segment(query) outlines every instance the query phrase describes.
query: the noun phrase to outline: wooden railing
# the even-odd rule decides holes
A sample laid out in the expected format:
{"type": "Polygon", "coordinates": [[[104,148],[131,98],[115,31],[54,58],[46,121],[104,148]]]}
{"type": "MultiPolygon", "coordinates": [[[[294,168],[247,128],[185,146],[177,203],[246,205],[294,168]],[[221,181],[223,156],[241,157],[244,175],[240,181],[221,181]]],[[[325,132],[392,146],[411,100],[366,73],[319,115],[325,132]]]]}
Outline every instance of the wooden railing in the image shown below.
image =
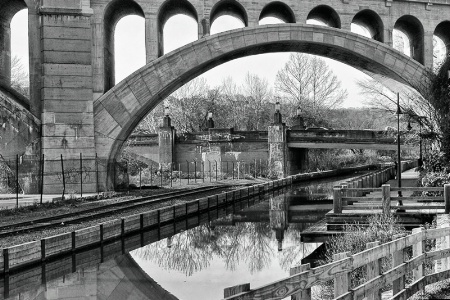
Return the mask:
{"type": "Polygon", "coordinates": [[[249,283],[224,289],[225,299],[271,299],[275,300],[293,296],[293,299],[302,300],[311,300],[311,287],[332,280],[334,281],[334,299],[361,299],[366,297],[370,299],[381,299],[381,291],[385,285],[392,285],[392,299],[407,299],[427,285],[450,278],[450,231],[448,215],[439,215],[438,224],[441,228],[425,230],[421,228],[413,229],[412,234],[405,236],[396,236],[393,241],[381,245],[378,241],[366,244],[366,250],[352,255],[348,252],[336,254],[333,262],[311,269],[308,263],[291,269],[290,276],[277,281],[255,289],[250,289],[249,283]],[[364,283],[356,287],[351,287],[350,272],[361,267],[365,267],[367,271],[364,283]],[[385,257],[392,260],[392,268],[382,273],[381,266],[381,259],[385,257]],[[425,260],[435,261],[431,274],[425,275],[425,260]],[[436,240],[436,247],[425,253],[425,240],[436,240]],[[412,272],[413,281],[406,286],[406,275],[412,272]],[[408,259],[405,250],[412,246],[412,257],[408,259]]]}
{"type": "Polygon", "coordinates": [[[394,209],[423,210],[445,210],[445,214],[450,212],[450,184],[447,184],[442,187],[419,187],[391,188],[389,184],[385,184],[380,188],[375,188],[369,187],[365,188],[359,187],[355,188],[345,185],[333,188],[333,213],[341,213],[346,210],[361,210],[369,208],[372,210],[379,209],[386,213],[394,209]],[[401,192],[402,196],[391,196],[391,191],[401,192]],[[378,192],[378,195],[364,197],[365,194],[371,192],[378,192]],[[404,196],[408,191],[412,195],[404,196]]]}

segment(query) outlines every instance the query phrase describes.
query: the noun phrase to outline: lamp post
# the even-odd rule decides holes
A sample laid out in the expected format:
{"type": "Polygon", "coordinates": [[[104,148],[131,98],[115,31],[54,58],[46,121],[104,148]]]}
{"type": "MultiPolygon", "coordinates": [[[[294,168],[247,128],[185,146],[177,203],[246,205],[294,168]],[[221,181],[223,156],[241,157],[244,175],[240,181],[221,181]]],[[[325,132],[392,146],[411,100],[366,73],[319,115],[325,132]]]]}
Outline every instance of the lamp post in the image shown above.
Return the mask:
{"type": "MultiPolygon", "coordinates": [[[[401,187],[401,155],[400,126],[400,114],[402,114],[400,107],[399,101],[400,97],[399,98],[399,93],[397,93],[397,126],[398,124],[397,131],[397,160],[398,162],[397,167],[397,171],[398,189],[399,187],[398,193],[398,197],[402,197],[402,193],[400,189],[401,187]]],[[[403,205],[402,201],[400,200],[399,199],[398,204],[399,206],[403,205]]]]}
{"type": "Polygon", "coordinates": [[[207,127],[206,125],[207,129],[215,128],[214,127],[214,122],[212,118],[213,117],[213,113],[212,112],[208,112],[207,117],[207,127]]]}
{"type": "Polygon", "coordinates": [[[422,135],[423,119],[426,119],[426,116],[419,116],[418,118],[420,127],[419,136],[419,157],[418,166],[421,167],[423,166],[423,158],[422,141],[422,135]]]}
{"type": "Polygon", "coordinates": [[[280,111],[281,109],[281,105],[279,101],[278,100],[275,104],[275,112],[273,118],[273,123],[276,124],[282,124],[282,116],[280,111]]]}

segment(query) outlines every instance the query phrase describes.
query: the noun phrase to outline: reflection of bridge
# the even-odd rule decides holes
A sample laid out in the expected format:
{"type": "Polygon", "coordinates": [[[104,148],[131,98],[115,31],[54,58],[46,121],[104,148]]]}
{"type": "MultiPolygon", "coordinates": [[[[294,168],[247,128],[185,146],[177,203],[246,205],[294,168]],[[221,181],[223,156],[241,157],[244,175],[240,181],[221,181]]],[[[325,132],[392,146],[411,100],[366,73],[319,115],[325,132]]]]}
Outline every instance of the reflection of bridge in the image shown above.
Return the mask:
{"type": "Polygon", "coordinates": [[[30,299],[84,299],[88,298],[93,299],[111,299],[124,300],[128,299],[132,300],[136,299],[147,300],[179,300],[177,298],[164,289],[150,277],[141,268],[134,260],[130,254],[125,254],[98,265],[88,266],[78,270],[77,272],[68,274],[61,278],[55,279],[45,283],[45,288],[40,288],[34,293],[35,297],[30,299]]]}
{"type": "MultiPolygon", "coordinates": [[[[15,13],[28,7],[30,56],[30,112],[41,121],[41,149],[46,158],[56,162],[46,162],[45,170],[60,168],[56,161],[62,155],[67,159],[78,159],[81,152],[85,158],[93,158],[97,154],[100,159],[98,184],[92,179],[83,185],[85,192],[94,191],[98,185],[102,190],[113,185],[113,161],[119,154],[124,142],[142,118],[166,97],[186,82],[216,66],[237,58],[263,53],[297,51],[330,57],[373,75],[378,75],[410,86],[425,94],[433,58],[433,33],[449,45],[450,4],[440,0],[422,1],[361,0],[357,2],[335,0],[323,5],[318,1],[277,1],[265,0],[255,1],[241,0],[237,1],[221,0],[204,1],[194,0],[80,0],[62,1],[2,0],[0,4],[0,82],[10,85],[10,22],[15,13]],[[147,64],[118,84],[114,81],[114,29],[120,18],[133,13],[145,18],[146,35],[145,39],[147,64]],[[166,20],[178,13],[189,15],[198,23],[199,40],[165,55],[163,49],[163,30],[166,20]],[[210,36],[210,27],[217,18],[225,14],[235,16],[243,21],[246,27],[210,36]],[[391,48],[394,28],[401,31],[410,39],[411,58],[391,48]],[[259,19],[273,15],[290,24],[258,26],[259,19]],[[366,26],[372,38],[365,38],[350,31],[352,23],[366,26]],[[306,20],[319,20],[329,27],[305,25],[306,20]]],[[[50,192],[54,178],[46,178],[45,185],[46,192],[50,192]]],[[[22,153],[26,150],[21,146],[14,151],[22,153]]],[[[95,169],[93,159],[88,168],[95,169]]]]}

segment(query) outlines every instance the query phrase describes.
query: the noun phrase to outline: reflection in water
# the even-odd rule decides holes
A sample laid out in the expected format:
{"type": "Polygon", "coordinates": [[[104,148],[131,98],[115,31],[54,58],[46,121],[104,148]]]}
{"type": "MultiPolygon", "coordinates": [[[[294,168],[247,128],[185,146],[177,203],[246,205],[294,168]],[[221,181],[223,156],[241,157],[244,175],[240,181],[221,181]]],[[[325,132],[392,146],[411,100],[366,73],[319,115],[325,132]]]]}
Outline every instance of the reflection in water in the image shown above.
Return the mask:
{"type": "Polygon", "coordinates": [[[181,233],[171,237],[171,247],[167,247],[167,241],[161,241],[133,251],[138,257],[155,263],[165,270],[176,270],[182,272],[187,276],[189,276],[208,267],[214,256],[219,258],[223,261],[225,269],[234,271],[240,262],[246,263],[251,274],[261,271],[269,266],[271,259],[274,255],[273,244],[272,231],[268,223],[239,223],[234,226],[214,226],[204,225],[181,233]]]}
{"type": "MultiPolygon", "coordinates": [[[[152,262],[165,270],[175,270],[181,272],[186,276],[190,276],[209,267],[212,259],[220,259],[223,263],[226,270],[234,271],[240,263],[244,263],[250,274],[263,271],[269,267],[273,258],[277,256],[282,269],[287,272],[292,266],[300,264],[303,257],[317,248],[317,244],[310,244],[304,245],[301,241],[300,232],[306,227],[304,223],[287,223],[288,207],[286,194],[270,198],[270,210],[263,212],[257,211],[259,220],[263,218],[261,214],[268,214],[267,222],[236,222],[232,215],[222,219],[223,223],[230,223],[226,225],[202,225],[173,236],[167,240],[148,245],[134,251],[135,255],[143,260],[152,262]]],[[[254,219],[254,207],[239,212],[239,217],[248,220],[254,219]]]]}

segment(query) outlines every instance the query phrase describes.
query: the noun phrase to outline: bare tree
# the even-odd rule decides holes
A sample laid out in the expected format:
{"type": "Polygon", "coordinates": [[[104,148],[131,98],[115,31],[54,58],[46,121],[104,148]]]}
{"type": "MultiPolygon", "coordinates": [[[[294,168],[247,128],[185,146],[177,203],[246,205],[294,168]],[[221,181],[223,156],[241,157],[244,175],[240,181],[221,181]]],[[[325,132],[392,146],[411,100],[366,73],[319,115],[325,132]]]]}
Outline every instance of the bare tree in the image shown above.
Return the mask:
{"type": "MultiPolygon", "coordinates": [[[[400,96],[400,107],[404,117],[405,117],[410,121],[421,122],[424,127],[429,131],[439,133],[439,128],[438,124],[439,120],[439,114],[432,102],[429,101],[422,96],[416,91],[405,86],[396,85],[396,89],[400,96]]],[[[397,110],[397,93],[393,92],[388,86],[374,79],[358,80],[356,85],[360,88],[360,92],[364,97],[365,101],[370,107],[379,109],[390,113],[391,114],[395,114],[397,110]]]]}
{"type": "Polygon", "coordinates": [[[15,89],[17,91],[25,96],[29,97],[29,76],[22,62],[18,56],[13,56],[12,60],[11,61],[11,87],[15,89]]]}
{"type": "Polygon", "coordinates": [[[323,118],[326,111],[339,106],[347,96],[347,91],[341,87],[341,83],[337,77],[332,71],[324,60],[320,58],[306,54],[299,53],[291,54],[288,61],[282,69],[277,73],[275,85],[277,91],[285,102],[292,106],[290,111],[295,113],[294,107],[300,107],[305,113],[318,119],[323,118]]]}
{"type": "Polygon", "coordinates": [[[255,74],[247,73],[245,80],[242,87],[243,92],[246,97],[245,106],[247,109],[243,116],[248,121],[246,130],[259,130],[266,129],[269,117],[267,113],[267,107],[272,97],[272,92],[270,88],[266,79],[262,78],[255,74]]]}

